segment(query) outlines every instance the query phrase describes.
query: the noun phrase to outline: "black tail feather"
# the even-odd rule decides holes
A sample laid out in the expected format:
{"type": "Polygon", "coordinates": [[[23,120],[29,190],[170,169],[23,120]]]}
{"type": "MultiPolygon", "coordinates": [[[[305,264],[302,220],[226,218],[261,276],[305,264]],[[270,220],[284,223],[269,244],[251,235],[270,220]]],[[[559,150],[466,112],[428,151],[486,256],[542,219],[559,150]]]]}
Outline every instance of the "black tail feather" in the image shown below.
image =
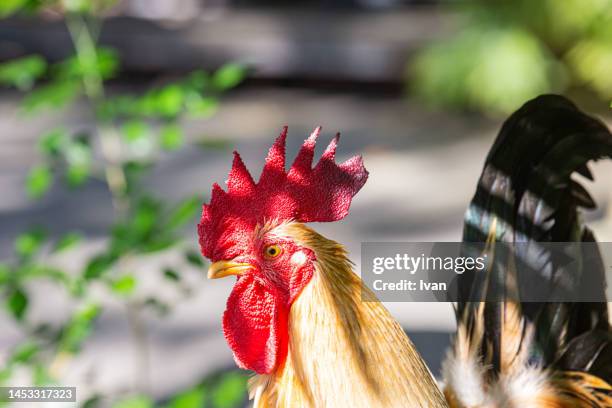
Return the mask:
{"type": "MultiPolygon", "coordinates": [[[[468,242],[484,242],[495,222],[497,242],[595,242],[593,235],[582,223],[579,212],[581,208],[591,209],[597,206],[588,191],[571,176],[576,173],[589,179],[593,178],[587,162],[607,157],[612,159],[612,135],[602,122],[582,112],[566,98],[554,95],[544,95],[527,102],[505,122],[488,156],[474,197],[466,214],[463,241],[468,242]]],[[[566,370],[580,369],[597,375],[612,383],[612,370],[609,363],[612,359],[612,344],[606,303],[565,303],[521,303],[521,310],[535,329],[534,355],[540,364],[566,370]]],[[[495,339],[499,324],[500,311],[495,309],[504,306],[499,304],[488,305],[484,315],[485,337],[495,339]]],[[[579,272],[598,282],[602,300],[605,296],[605,273],[604,264],[588,264],[579,272]]],[[[457,318],[472,312],[473,304],[464,299],[457,304],[457,318]]],[[[580,282],[583,276],[572,276],[569,282],[580,282]]],[[[483,354],[499,354],[499,350],[483,350],[483,354]]],[[[473,288],[464,288],[463,293],[473,293],[473,288]]]]}

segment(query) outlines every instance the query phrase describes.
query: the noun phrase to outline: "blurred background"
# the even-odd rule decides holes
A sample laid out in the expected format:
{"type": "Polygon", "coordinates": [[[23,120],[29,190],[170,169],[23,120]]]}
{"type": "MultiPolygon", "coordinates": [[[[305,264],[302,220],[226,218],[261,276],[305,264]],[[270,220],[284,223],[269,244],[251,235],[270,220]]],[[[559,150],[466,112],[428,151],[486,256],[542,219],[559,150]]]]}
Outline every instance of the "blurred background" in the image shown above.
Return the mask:
{"type": "MultiPolygon", "coordinates": [[[[245,374],[236,370],[221,331],[221,318],[232,281],[206,281],[206,264],[199,254],[195,229],[202,202],[207,199],[212,183],[224,181],[231,164],[231,150],[237,149],[255,176],[260,171],[266,151],[284,124],[289,126],[288,152],[290,157],[315,126],[323,125],[324,141],[341,130],[339,160],[362,152],[371,178],[355,200],[349,217],[338,223],[316,225],[317,231],[347,246],[358,267],[361,241],[458,241],[461,237],[463,213],[474,191],[484,158],[504,118],[531,97],[548,92],[567,94],[581,107],[609,122],[612,96],[612,0],[527,1],[341,0],[298,1],[250,0],[6,0],[0,2],[0,353],[0,385],[62,384],[78,387],[78,406],[135,408],[164,407],[238,407],[246,405],[245,374]]],[[[388,303],[437,376],[454,324],[451,304],[388,303]]],[[[604,163],[593,166],[596,182],[589,186],[600,207],[586,215],[602,240],[612,241],[612,165],[604,163]]]]}

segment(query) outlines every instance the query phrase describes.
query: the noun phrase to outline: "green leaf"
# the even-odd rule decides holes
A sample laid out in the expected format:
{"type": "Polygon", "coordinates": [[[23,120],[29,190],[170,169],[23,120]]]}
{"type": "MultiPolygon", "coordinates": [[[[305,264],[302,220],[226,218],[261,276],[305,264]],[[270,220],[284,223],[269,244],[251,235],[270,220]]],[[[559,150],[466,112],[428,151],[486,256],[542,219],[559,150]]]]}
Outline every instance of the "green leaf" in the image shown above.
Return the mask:
{"type": "Polygon", "coordinates": [[[82,239],[82,235],[75,232],[71,232],[64,235],[59,239],[55,245],[54,250],[56,252],[61,252],[71,248],[78,244],[82,239]]]}
{"type": "Polygon", "coordinates": [[[91,172],[93,156],[92,149],[87,135],[81,135],[67,145],[64,150],[64,155],[68,166],[65,175],[66,180],[69,186],[74,187],[81,185],[87,180],[91,172]]]}
{"type": "Polygon", "coordinates": [[[142,244],[142,251],[145,253],[149,253],[162,251],[168,249],[174,245],[179,241],[175,237],[169,236],[162,236],[160,237],[156,237],[150,240],[148,240],[142,244]]]}
{"type": "Polygon", "coordinates": [[[180,276],[176,270],[170,268],[166,268],[163,272],[165,278],[171,281],[177,282],[181,280],[180,276]]]}
{"type": "Polygon", "coordinates": [[[168,405],[167,408],[202,408],[205,403],[205,397],[206,395],[205,390],[202,386],[198,386],[180,393],[173,398],[168,405]]]}
{"type": "Polygon", "coordinates": [[[122,223],[113,226],[111,232],[111,242],[110,249],[112,253],[122,254],[134,248],[135,244],[135,240],[134,233],[131,229],[130,226],[122,223]]]}
{"type": "Polygon", "coordinates": [[[96,318],[99,314],[101,310],[100,306],[94,303],[90,303],[79,310],[76,316],[76,320],[83,321],[91,321],[96,318]]]}
{"type": "Polygon", "coordinates": [[[223,376],[218,384],[213,391],[212,395],[212,399],[215,407],[220,408],[229,408],[238,407],[244,401],[246,394],[246,376],[236,372],[232,372],[223,376]]]}
{"type": "Polygon", "coordinates": [[[152,167],[152,163],[131,160],[124,163],[122,167],[126,176],[127,182],[127,193],[133,193],[143,186],[139,182],[142,176],[152,167]]]}
{"type": "Polygon", "coordinates": [[[74,100],[82,89],[79,83],[75,81],[58,81],[38,88],[31,92],[23,101],[23,107],[26,113],[33,113],[43,109],[57,109],[62,108],[74,100]]]}
{"type": "Polygon", "coordinates": [[[170,309],[168,305],[153,297],[148,297],[144,303],[144,307],[145,306],[152,308],[158,315],[163,316],[167,315],[169,313],[170,309]]]}
{"type": "Polygon", "coordinates": [[[47,385],[54,384],[54,379],[51,374],[48,368],[44,364],[36,363],[33,368],[33,381],[35,386],[41,387],[47,385]]]}
{"type": "Polygon", "coordinates": [[[112,408],[154,408],[154,403],[150,398],[146,396],[134,396],[126,399],[124,399],[114,404],[113,404],[112,408]]]}
{"type": "MultiPolygon", "coordinates": [[[[31,89],[37,79],[38,79],[45,73],[47,66],[46,61],[38,55],[34,55],[10,61],[0,65],[0,83],[13,86],[23,91],[31,89]]],[[[19,0],[5,0],[0,3],[0,15],[4,14],[2,8],[8,3],[21,1],[19,0]]]]}
{"type": "Polygon", "coordinates": [[[173,123],[163,126],[159,134],[161,147],[166,150],[175,150],[181,147],[183,143],[183,134],[181,129],[178,125],[173,123]]]}
{"type": "Polygon", "coordinates": [[[25,342],[17,346],[13,352],[10,359],[10,363],[17,363],[26,364],[31,361],[34,356],[41,350],[37,343],[27,340],[25,342]]]}
{"type": "Polygon", "coordinates": [[[187,89],[194,91],[202,91],[208,85],[210,81],[210,77],[208,73],[202,70],[196,70],[191,73],[183,83],[187,89]]]}
{"type": "Polygon", "coordinates": [[[193,265],[193,266],[201,268],[204,267],[204,262],[201,255],[195,251],[193,250],[189,250],[185,252],[185,258],[189,264],[193,265]]]}
{"type": "Polygon", "coordinates": [[[122,127],[122,133],[125,139],[129,142],[133,142],[146,136],[148,130],[148,126],[144,122],[137,120],[133,120],[125,123],[122,127]]]}
{"type": "Polygon", "coordinates": [[[115,77],[116,74],[119,68],[119,58],[117,53],[114,49],[106,47],[102,47],[97,49],[97,59],[96,63],[95,68],[100,76],[105,80],[115,77]]]}
{"type": "Polygon", "coordinates": [[[69,165],[65,172],[66,181],[70,187],[76,187],[82,185],[88,178],[90,174],[90,167],[85,165],[69,165]]]}
{"type": "Polygon", "coordinates": [[[66,80],[64,81],[57,81],[33,90],[23,101],[22,106],[27,113],[32,113],[44,108],[58,109],[64,107],[75,99],[78,95],[81,89],[79,82],[66,80]]]}
{"type": "Polygon", "coordinates": [[[91,161],[92,156],[92,152],[87,135],[79,135],[79,136],[66,145],[64,150],[65,157],[67,162],[71,164],[84,164],[88,165],[91,161]]]}
{"type": "Polygon", "coordinates": [[[196,93],[192,93],[187,96],[186,101],[185,100],[187,112],[193,116],[202,117],[206,118],[211,116],[217,112],[219,106],[219,102],[216,98],[212,97],[203,97],[196,93]]]}
{"type": "Polygon", "coordinates": [[[49,189],[52,183],[53,179],[53,175],[51,170],[48,166],[44,165],[39,165],[32,168],[29,173],[26,180],[26,189],[28,193],[31,198],[36,199],[41,198],[49,189]]]}
{"type": "Polygon", "coordinates": [[[161,208],[160,202],[150,197],[145,197],[138,202],[135,214],[134,214],[131,225],[139,236],[143,236],[150,233],[156,225],[159,219],[161,208]]]}
{"type": "Polygon", "coordinates": [[[97,114],[103,120],[108,120],[124,118],[153,118],[169,120],[174,120],[185,110],[194,115],[210,116],[216,110],[218,102],[214,97],[202,97],[201,93],[209,81],[205,73],[197,71],[186,80],[169,84],[160,88],[155,88],[149,91],[144,95],[139,97],[125,96],[125,95],[107,99],[98,107],[97,114]]]}
{"type": "Polygon", "coordinates": [[[90,335],[93,328],[93,320],[100,314],[101,310],[99,305],[91,303],[82,308],[75,313],[70,321],[63,330],[60,340],[60,345],[59,347],[61,351],[75,352],[79,350],[82,344],[90,335]]]}
{"type": "Polygon", "coordinates": [[[11,269],[6,265],[4,264],[0,264],[0,286],[5,284],[6,283],[10,280],[11,273],[11,269]]]}
{"type": "Polygon", "coordinates": [[[127,176],[134,178],[141,176],[148,170],[152,167],[151,163],[136,161],[131,160],[124,163],[123,165],[123,169],[127,176]]]}
{"type": "Polygon", "coordinates": [[[100,105],[97,110],[98,117],[103,120],[110,120],[117,119],[122,116],[132,117],[140,115],[139,108],[140,103],[142,103],[140,99],[129,96],[121,95],[123,96],[112,97],[108,97],[100,103],[100,105]]]}
{"type": "MultiPolygon", "coordinates": [[[[79,80],[93,76],[99,76],[104,80],[112,78],[116,75],[119,68],[119,58],[115,49],[104,47],[96,48],[96,53],[84,54],[71,57],[60,63],[55,66],[56,74],[57,78],[70,79],[77,79],[79,80]]],[[[82,0],[86,2],[90,0],[82,0]]]]}
{"type": "Polygon", "coordinates": [[[111,287],[114,292],[122,296],[127,296],[133,293],[133,292],[136,287],[137,281],[135,277],[131,275],[125,275],[111,283],[111,287]]]}
{"type": "Polygon", "coordinates": [[[157,112],[162,116],[168,118],[174,118],[181,112],[184,97],[182,88],[175,84],[171,84],[161,89],[156,93],[156,97],[155,99],[157,112]]]}
{"type": "Polygon", "coordinates": [[[127,251],[154,252],[163,250],[173,245],[178,242],[178,238],[172,234],[170,229],[165,227],[165,214],[162,214],[163,206],[159,200],[149,196],[144,196],[135,204],[135,208],[128,219],[119,224],[115,225],[112,231],[112,237],[111,246],[112,250],[119,253],[123,253],[127,251]]]}
{"type": "Polygon", "coordinates": [[[18,236],[15,242],[15,250],[18,256],[22,258],[30,258],[38,252],[45,240],[46,236],[45,232],[41,228],[37,228],[22,234],[18,236]]]}
{"type": "Polygon", "coordinates": [[[4,384],[11,378],[12,374],[12,367],[8,366],[1,369],[0,370],[0,385],[4,384]]]}
{"type": "Polygon", "coordinates": [[[76,279],[72,279],[67,282],[67,288],[71,295],[75,297],[82,297],[85,293],[86,286],[84,280],[80,278],[74,278],[76,279]]]}
{"type": "Polygon", "coordinates": [[[90,335],[92,330],[91,323],[87,322],[74,322],[69,325],[64,331],[62,337],[60,346],[60,350],[63,351],[73,353],[78,352],[84,342],[90,335]]]}
{"type": "Polygon", "coordinates": [[[215,72],[212,79],[213,84],[217,89],[222,90],[226,90],[232,88],[236,86],[245,79],[247,72],[246,67],[242,65],[234,63],[230,63],[225,65],[215,72]]]}
{"type": "Polygon", "coordinates": [[[26,293],[18,288],[14,288],[9,295],[7,301],[7,306],[12,315],[18,320],[22,320],[24,316],[28,306],[29,301],[26,293]]]}
{"type": "Polygon", "coordinates": [[[84,276],[85,280],[90,280],[98,278],[104,274],[117,260],[116,256],[109,254],[101,254],[92,258],[87,265],[85,269],[84,276]]]}
{"type": "Polygon", "coordinates": [[[181,201],[170,213],[166,227],[170,229],[178,228],[183,226],[194,219],[199,213],[201,211],[203,199],[199,196],[192,196],[194,197],[187,198],[181,201]]]}
{"type": "Polygon", "coordinates": [[[2,0],[0,3],[0,17],[6,17],[16,12],[26,4],[28,0],[2,0]]]}
{"type": "Polygon", "coordinates": [[[39,148],[43,154],[53,157],[57,157],[61,154],[64,147],[68,143],[68,138],[66,134],[63,130],[54,130],[43,135],[39,141],[39,148]]]}
{"type": "Polygon", "coordinates": [[[148,92],[144,96],[137,98],[123,97],[122,99],[124,104],[118,105],[118,111],[122,114],[128,116],[133,115],[151,117],[155,117],[160,116],[157,98],[159,92],[158,88],[148,92]]]}
{"type": "Polygon", "coordinates": [[[23,280],[28,279],[43,278],[47,278],[63,284],[68,284],[70,279],[69,275],[61,270],[49,266],[37,264],[27,263],[16,270],[16,274],[23,280]]]}
{"type": "Polygon", "coordinates": [[[100,407],[102,402],[103,398],[100,394],[95,394],[87,399],[80,408],[95,408],[100,407]]]}
{"type": "Polygon", "coordinates": [[[25,0],[25,4],[22,8],[22,10],[27,17],[31,17],[35,13],[40,11],[44,8],[49,5],[50,2],[57,2],[57,0],[25,0]]]}

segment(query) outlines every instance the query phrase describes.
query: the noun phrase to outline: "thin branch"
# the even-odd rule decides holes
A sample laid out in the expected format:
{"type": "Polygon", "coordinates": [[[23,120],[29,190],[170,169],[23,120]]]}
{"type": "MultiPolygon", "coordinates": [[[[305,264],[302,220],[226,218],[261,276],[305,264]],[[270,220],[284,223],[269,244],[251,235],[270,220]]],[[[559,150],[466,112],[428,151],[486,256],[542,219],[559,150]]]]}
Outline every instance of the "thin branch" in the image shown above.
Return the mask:
{"type": "MultiPolygon", "coordinates": [[[[89,22],[82,16],[75,14],[67,15],[67,24],[76,52],[80,64],[83,69],[83,85],[86,96],[95,110],[105,97],[104,82],[97,68],[90,66],[93,62],[97,63],[98,57],[96,43],[99,32],[99,26],[93,21],[89,22]]],[[[104,122],[97,122],[96,126],[100,137],[104,167],[105,179],[111,193],[116,216],[120,219],[125,219],[129,215],[130,202],[127,192],[127,180],[122,164],[122,145],[119,131],[112,123],[104,122]]],[[[149,388],[149,352],[147,331],[141,312],[140,307],[129,300],[126,305],[128,321],[136,355],[136,387],[142,392],[147,392],[149,388]]],[[[124,264],[128,260],[124,258],[119,261],[124,264]]]]}

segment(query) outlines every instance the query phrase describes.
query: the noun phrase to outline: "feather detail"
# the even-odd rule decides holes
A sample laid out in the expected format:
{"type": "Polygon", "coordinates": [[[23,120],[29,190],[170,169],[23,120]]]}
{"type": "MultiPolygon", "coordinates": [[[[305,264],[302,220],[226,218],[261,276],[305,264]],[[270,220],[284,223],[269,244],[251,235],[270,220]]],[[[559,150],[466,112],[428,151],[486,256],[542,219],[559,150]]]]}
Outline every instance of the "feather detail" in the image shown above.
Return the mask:
{"type": "Polygon", "coordinates": [[[323,237],[303,224],[289,223],[279,227],[278,234],[286,234],[304,246],[313,250],[317,257],[316,273],[291,307],[289,321],[289,352],[284,365],[270,379],[253,379],[251,390],[259,401],[265,401],[271,405],[260,404],[255,407],[350,407],[361,408],[424,407],[435,408],[448,406],[433,377],[404,331],[386,309],[364,285],[353,271],[345,249],[339,244],[323,237]]]}
{"type": "Polygon", "coordinates": [[[559,390],[558,405],[550,405],[556,407],[576,407],[580,408],[607,407],[612,407],[612,386],[600,378],[584,372],[570,371],[565,371],[556,373],[553,379],[553,385],[559,390]]]}
{"type": "Polygon", "coordinates": [[[595,209],[595,202],[585,188],[571,177],[575,173],[593,179],[587,162],[605,157],[612,158],[612,135],[602,122],[581,112],[572,102],[560,96],[544,95],[529,101],[506,120],[488,156],[474,196],[465,217],[464,242],[498,242],[514,247],[507,260],[496,258],[504,274],[488,269],[486,276],[462,283],[460,294],[469,296],[460,298],[456,310],[458,332],[453,346],[444,364],[445,394],[452,408],[554,408],[571,407],[612,408],[612,339],[606,303],[538,302],[523,302],[517,292],[514,259],[529,259],[535,273],[552,285],[565,285],[570,288],[587,280],[595,282],[595,290],[601,291],[599,298],[605,299],[605,267],[601,261],[583,262],[581,269],[570,275],[552,261],[548,250],[528,252],[525,248],[535,248],[539,242],[595,242],[595,238],[581,220],[580,209],[595,209]],[[484,302],[491,284],[504,276],[504,302],[484,302]],[[518,242],[525,246],[513,246],[518,242]],[[475,298],[483,301],[471,302],[475,298]]]}

